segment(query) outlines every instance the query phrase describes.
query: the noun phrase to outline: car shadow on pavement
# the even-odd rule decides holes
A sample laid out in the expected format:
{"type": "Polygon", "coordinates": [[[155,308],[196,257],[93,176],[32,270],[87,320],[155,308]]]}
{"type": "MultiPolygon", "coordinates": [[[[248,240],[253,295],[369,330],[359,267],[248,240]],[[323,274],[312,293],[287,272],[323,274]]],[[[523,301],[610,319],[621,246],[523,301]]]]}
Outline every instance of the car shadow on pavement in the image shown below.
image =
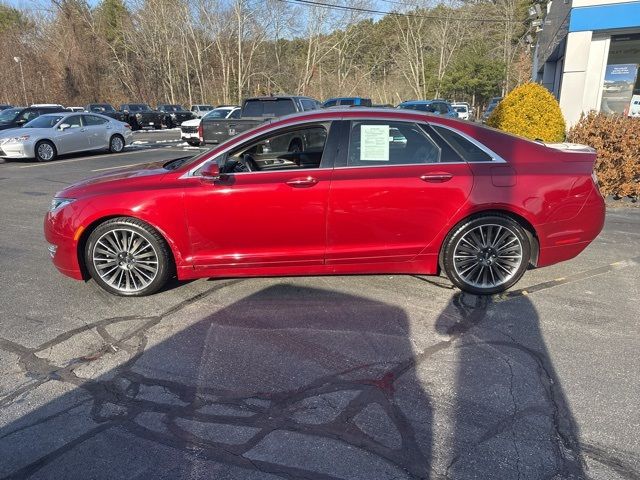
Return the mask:
{"type": "Polygon", "coordinates": [[[443,311],[436,316],[364,296],[284,282],[238,295],[233,290],[239,281],[222,281],[216,289],[225,289],[225,305],[204,318],[195,312],[213,308],[204,294],[157,317],[123,317],[108,319],[68,332],[32,350],[0,338],[0,351],[22,368],[10,373],[21,380],[20,389],[0,398],[0,478],[256,478],[380,479],[415,478],[539,478],[583,476],[576,427],[546,349],[535,309],[525,296],[504,302],[457,293],[443,300],[443,311]]]}

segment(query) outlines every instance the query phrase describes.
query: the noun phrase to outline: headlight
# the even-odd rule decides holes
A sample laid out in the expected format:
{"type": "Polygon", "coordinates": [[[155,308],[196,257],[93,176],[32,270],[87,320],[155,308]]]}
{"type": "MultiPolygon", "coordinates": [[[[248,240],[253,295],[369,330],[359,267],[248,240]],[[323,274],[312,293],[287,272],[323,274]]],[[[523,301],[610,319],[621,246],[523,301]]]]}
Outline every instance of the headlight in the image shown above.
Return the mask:
{"type": "Polygon", "coordinates": [[[21,135],[23,136],[9,138],[6,143],[13,143],[22,142],[28,140],[30,137],[30,135],[21,135]]]}
{"type": "Polygon", "coordinates": [[[53,212],[75,201],[75,199],[65,198],[53,198],[51,202],[50,208],[49,212],[53,212]]]}

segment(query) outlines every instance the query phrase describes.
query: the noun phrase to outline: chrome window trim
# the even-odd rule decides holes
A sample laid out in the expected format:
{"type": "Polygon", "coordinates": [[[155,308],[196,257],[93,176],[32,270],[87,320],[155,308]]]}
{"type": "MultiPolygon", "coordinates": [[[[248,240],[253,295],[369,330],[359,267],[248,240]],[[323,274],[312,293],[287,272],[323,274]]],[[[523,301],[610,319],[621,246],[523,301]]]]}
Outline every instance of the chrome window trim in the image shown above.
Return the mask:
{"type": "MultiPolygon", "coordinates": [[[[451,131],[467,140],[486,153],[493,159],[489,161],[473,162],[462,161],[415,164],[385,165],[346,166],[332,167],[330,169],[361,168],[396,167],[409,167],[435,165],[460,164],[478,164],[501,163],[508,163],[505,159],[469,135],[455,128],[436,122],[425,121],[423,122],[432,127],[437,126],[451,131]]],[[[363,116],[347,117],[342,116],[338,117],[322,119],[307,119],[291,125],[285,126],[274,126],[262,132],[254,134],[243,141],[247,142],[251,141],[258,137],[265,135],[282,128],[293,127],[310,123],[321,123],[338,121],[342,120],[357,121],[388,120],[388,118],[381,118],[364,115],[363,116]]],[[[179,177],[179,179],[186,179],[200,176],[194,173],[201,168],[204,164],[227,153],[239,144],[235,143],[221,151],[215,156],[202,161],[179,177]]],[[[309,168],[290,171],[295,172],[327,170],[330,168],[309,168]]],[[[393,119],[389,119],[389,121],[401,121],[419,123],[421,120],[393,119]]],[[[274,170],[260,173],[279,173],[287,170],[274,170]]],[[[233,174],[242,173],[259,173],[257,172],[236,172],[233,174]]]]}
{"type": "Polygon", "coordinates": [[[433,124],[429,123],[430,127],[438,127],[443,128],[452,132],[459,135],[471,143],[490,156],[492,159],[491,161],[471,162],[464,161],[464,163],[474,164],[483,163],[508,163],[505,159],[493,151],[477,140],[470,136],[452,127],[438,123],[433,124]]]}

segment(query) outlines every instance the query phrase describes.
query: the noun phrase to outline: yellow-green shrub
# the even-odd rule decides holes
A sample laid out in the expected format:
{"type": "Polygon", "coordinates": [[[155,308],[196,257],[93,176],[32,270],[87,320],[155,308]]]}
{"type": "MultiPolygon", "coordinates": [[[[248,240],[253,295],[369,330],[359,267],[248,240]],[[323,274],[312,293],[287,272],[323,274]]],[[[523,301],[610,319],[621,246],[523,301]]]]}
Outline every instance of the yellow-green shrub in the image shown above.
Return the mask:
{"type": "Polygon", "coordinates": [[[640,196],[640,118],[636,118],[592,112],[582,118],[568,133],[568,141],[588,145],[597,150],[596,170],[602,195],[640,196]]]}
{"type": "Polygon", "coordinates": [[[551,93],[544,87],[536,83],[526,83],[515,88],[502,100],[494,110],[487,121],[487,125],[534,140],[538,139],[548,142],[559,142],[564,140],[566,125],[558,103],[551,93]]]}

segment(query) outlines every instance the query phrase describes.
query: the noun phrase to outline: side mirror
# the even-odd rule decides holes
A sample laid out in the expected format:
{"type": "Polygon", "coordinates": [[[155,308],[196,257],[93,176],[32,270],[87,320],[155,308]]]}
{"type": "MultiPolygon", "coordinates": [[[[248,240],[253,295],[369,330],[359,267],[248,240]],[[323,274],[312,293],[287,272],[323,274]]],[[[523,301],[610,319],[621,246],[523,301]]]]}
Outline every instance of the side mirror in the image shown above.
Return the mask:
{"type": "Polygon", "coordinates": [[[221,175],[219,165],[214,161],[207,164],[200,172],[203,181],[212,182],[217,181],[221,179],[221,175]]]}
{"type": "Polygon", "coordinates": [[[70,128],[71,127],[70,124],[64,123],[59,126],[59,128],[62,132],[63,131],[70,128]]]}

